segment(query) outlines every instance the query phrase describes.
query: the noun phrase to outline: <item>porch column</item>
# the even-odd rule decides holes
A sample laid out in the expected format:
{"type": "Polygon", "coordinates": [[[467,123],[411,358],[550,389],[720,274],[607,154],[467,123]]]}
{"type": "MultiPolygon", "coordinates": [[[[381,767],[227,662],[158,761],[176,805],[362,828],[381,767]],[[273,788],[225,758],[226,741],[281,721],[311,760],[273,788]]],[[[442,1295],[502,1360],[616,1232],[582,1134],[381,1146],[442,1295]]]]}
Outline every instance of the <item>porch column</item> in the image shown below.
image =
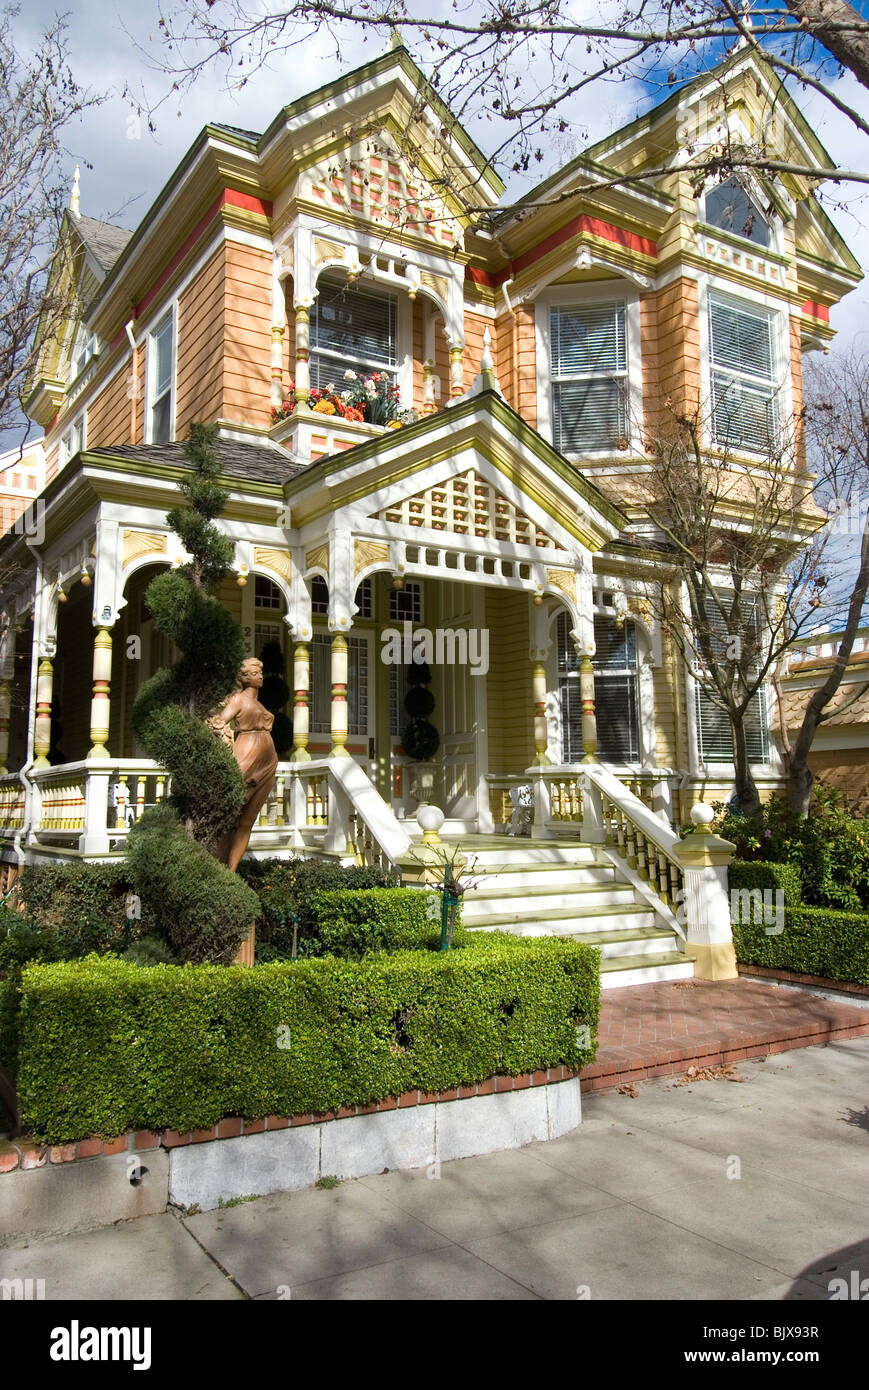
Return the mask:
{"type": "Polygon", "coordinates": [[[0,682],[0,776],[8,772],[7,762],[8,756],[11,701],[11,689],[8,681],[4,680],[0,682]]]}
{"type": "Polygon", "coordinates": [[[538,659],[532,662],[532,688],[534,708],[534,735],[536,755],[536,763],[542,765],[551,765],[551,761],[547,756],[548,734],[546,715],[546,697],[547,691],[546,668],[544,662],[538,659]]]}
{"type": "Polygon", "coordinates": [[[310,658],[308,645],[304,643],[296,643],[294,650],[294,704],[293,733],[294,751],[290,761],[297,762],[311,761],[308,746],[310,722],[309,701],[310,679],[310,658]]]}
{"type": "Polygon", "coordinates": [[[461,396],[464,391],[464,369],[463,364],[464,344],[460,342],[450,348],[449,356],[450,364],[450,396],[461,396]]]}
{"type": "Polygon", "coordinates": [[[346,746],[349,728],[348,719],[347,687],[348,679],[348,644],[343,634],[339,633],[332,636],[331,655],[331,717],[330,724],[332,745],[329,757],[348,757],[346,746]]]}
{"type": "Polygon", "coordinates": [[[298,301],[295,305],[295,399],[297,408],[301,405],[306,407],[310,386],[309,354],[310,338],[309,317],[310,303],[298,301]]]}
{"type": "Polygon", "coordinates": [[[7,625],[0,651],[0,775],[7,773],[11,703],[11,683],[14,678],[14,669],[16,629],[8,614],[6,618],[7,625]]]}
{"type": "Polygon", "coordinates": [[[591,656],[587,653],[582,653],[580,663],[580,691],[582,707],[582,734],[584,753],[583,762],[598,762],[596,755],[597,739],[596,725],[594,672],[591,656]]]}
{"type": "Polygon", "coordinates": [[[110,631],[103,626],[95,632],[93,662],[93,692],[91,704],[90,736],[92,745],[87,756],[88,760],[108,759],[110,755],[106,745],[109,736],[110,718],[110,691],[112,660],[112,642],[110,631]]]}
{"type": "Polygon", "coordinates": [[[34,738],[34,768],[42,768],[50,766],[48,755],[50,744],[51,709],[53,690],[53,662],[47,657],[42,657],[39,662],[37,670],[36,710],[34,738]]]}
{"type": "Polygon", "coordinates": [[[273,324],[271,330],[271,347],[270,374],[271,378],[270,395],[270,405],[279,410],[283,400],[282,375],[282,343],[284,328],[282,324],[273,324]]]}

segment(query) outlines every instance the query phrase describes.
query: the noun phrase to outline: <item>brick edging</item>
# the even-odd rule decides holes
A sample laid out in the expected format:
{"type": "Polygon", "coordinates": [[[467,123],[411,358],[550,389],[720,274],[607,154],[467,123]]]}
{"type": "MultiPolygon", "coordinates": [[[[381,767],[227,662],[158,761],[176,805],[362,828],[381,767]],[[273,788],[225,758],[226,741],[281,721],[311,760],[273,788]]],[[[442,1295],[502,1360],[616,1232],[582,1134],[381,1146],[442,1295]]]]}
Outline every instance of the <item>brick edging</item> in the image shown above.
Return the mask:
{"type": "Polygon", "coordinates": [[[248,1122],[237,1116],[225,1118],[211,1126],[183,1133],[172,1130],[156,1132],[140,1130],[129,1132],[110,1141],[94,1136],[64,1145],[43,1145],[25,1136],[9,1141],[0,1141],[0,1174],[21,1169],[32,1169],[108,1155],[145,1152],[159,1148],[170,1149],[186,1145],[267,1132],[415,1106],[460,1100],[540,1086],[568,1080],[578,1074],[562,1064],[557,1066],[515,1076],[500,1075],[440,1092],[409,1091],[362,1106],[344,1106],[335,1111],[305,1113],[289,1117],[272,1115],[248,1122]]]}
{"type": "Polygon", "coordinates": [[[787,983],[817,986],[856,996],[869,997],[869,985],[846,981],[841,981],[782,969],[750,964],[738,963],[739,976],[754,976],[769,979],[775,979],[787,983]]]}

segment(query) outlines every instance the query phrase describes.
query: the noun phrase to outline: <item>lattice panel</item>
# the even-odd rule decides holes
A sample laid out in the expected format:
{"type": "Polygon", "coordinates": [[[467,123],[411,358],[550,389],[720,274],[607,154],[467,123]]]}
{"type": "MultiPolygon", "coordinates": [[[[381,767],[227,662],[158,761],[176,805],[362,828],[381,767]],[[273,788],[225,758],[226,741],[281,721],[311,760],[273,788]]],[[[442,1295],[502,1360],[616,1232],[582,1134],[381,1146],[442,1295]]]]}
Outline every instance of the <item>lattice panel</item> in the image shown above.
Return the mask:
{"type": "Polygon", "coordinates": [[[389,227],[401,229],[429,239],[432,243],[453,247],[461,241],[460,230],[446,212],[445,206],[424,179],[412,175],[403,163],[382,153],[344,159],[342,164],[319,165],[311,172],[310,187],[311,196],[322,204],[348,212],[389,227]]]}
{"type": "Polygon", "coordinates": [[[378,513],[379,519],[386,522],[557,550],[556,542],[490,484],[472,471],[436,485],[378,513]]]}

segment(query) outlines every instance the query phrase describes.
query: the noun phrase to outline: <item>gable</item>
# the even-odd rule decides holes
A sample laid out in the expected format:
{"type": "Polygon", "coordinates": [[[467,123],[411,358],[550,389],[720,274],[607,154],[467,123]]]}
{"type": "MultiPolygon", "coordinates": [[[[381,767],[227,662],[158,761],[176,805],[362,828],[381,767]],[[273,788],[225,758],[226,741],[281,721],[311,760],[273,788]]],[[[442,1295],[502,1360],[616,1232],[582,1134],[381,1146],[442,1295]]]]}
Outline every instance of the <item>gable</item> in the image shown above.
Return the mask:
{"type": "Polygon", "coordinates": [[[396,501],[373,514],[376,519],[394,525],[426,528],[436,531],[557,550],[563,549],[547,531],[511,500],[477,469],[471,468],[466,473],[446,475],[437,483],[396,501]]]}

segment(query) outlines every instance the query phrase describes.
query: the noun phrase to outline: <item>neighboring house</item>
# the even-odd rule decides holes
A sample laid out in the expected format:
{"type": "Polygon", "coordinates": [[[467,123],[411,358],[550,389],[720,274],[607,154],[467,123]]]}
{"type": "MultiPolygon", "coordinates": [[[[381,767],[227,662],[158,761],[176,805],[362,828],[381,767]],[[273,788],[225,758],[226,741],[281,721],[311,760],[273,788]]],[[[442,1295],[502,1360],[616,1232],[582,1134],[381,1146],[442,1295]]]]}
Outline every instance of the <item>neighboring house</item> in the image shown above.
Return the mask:
{"type": "MultiPolygon", "coordinates": [[[[850,658],[839,689],[825,712],[830,716],[819,725],[808,759],[816,778],[826,786],[839,790],[851,805],[864,814],[869,814],[869,626],[858,630],[850,658]]],[[[789,652],[787,668],[781,682],[784,717],[789,736],[792,740],[799,729],[808,699],[825,679],[838,651],[840,634],[821,630],[797,641],[789,652]]]]}
{"type": "Polygon", "coordinates": [[[32,506],[43,490],[46,478],[44,440],[40,437],[0,454],[0,534],[10,531],[36,538],[39,523],[37,514],[39,509],[32,506]]]}
{"type": "MultiPolygon", "coordinates": [[[[488,633],[487,670],[435,653],[431,686],[441,744],[436,799],[453,833],[488,834],[509,825],[520,787],[535,785],[535,833],[559,828],[620,841],[629,868],[674,891],[676,869],[655,837],[666,822],[682,823],[696,800],[728,797],[733,777],[730,735],[658,627],[644,593],[662,561],[634,500],[650,468],[645,443],[668,409],[711,403],[707,444],[757,466],[760,436],[800,411],[802,354],[830,340],[829,308],[862,278],[859,267],[802,177],[726,179],[697,194],[685,174],[600,187],[727,121],[738,140],[763,124],[801,164],[831,162],[786,91],[745,50],[553,174],[516,209],[494,213],[504,190],[485,157],[441,103],[406,52],[399,48],[283,109],[264,135],[214,123],[205,128],[133,235],[79,215],[77,191],[65,224],[81,310],[61,343],[47,347],[27,408],[47,434],[42,544],[3,543],[27,571],[2,599],[9,619],[0,664],[0,700],[14,705],[1,795],[9,861],[64,853],[105,854],[123,842],[126,799],[137,808],[165,794],[165,779],[142,757],[130,724],[136,690],[169,655],[143,600],[151,577],[185,558],[165,519],[186,466],[182,443],[192,421],[217,421],[228,504],[220,523],[235,547],[235,569],[220,597],[239,620],[250,652],[277,641],[294,695],[294,759],[280,764],[275,802],[251,843],[278,853],[318,845],[391,859],[417,803],[401,743],[406,666],[381,661],[383,629],[450,631],[454,659],[470,635],[488,633]],[[345,372],[392,374],[412,422],[393,429],[332,413],[308,392],[343,386],[345,372]],[[583,781],[593,757],[617,776],[607,793],[583,781]],[[643,832],[632,788],[657,815],[643,832]],[[358,764],[364,788],[343,772],[343,750],[358,764]]],[[[769,791],[783,771],[759,700],[752,734],[757,783],[769,791]]],[[[662,912],[658,898],[635,919],[643,950],[651,952],[662,912]]],[[[515,920],[535,921],[532,889],[514,900],[515,920]]],[[[626,930],[617,897],[601,897],[626,930]]]]}

